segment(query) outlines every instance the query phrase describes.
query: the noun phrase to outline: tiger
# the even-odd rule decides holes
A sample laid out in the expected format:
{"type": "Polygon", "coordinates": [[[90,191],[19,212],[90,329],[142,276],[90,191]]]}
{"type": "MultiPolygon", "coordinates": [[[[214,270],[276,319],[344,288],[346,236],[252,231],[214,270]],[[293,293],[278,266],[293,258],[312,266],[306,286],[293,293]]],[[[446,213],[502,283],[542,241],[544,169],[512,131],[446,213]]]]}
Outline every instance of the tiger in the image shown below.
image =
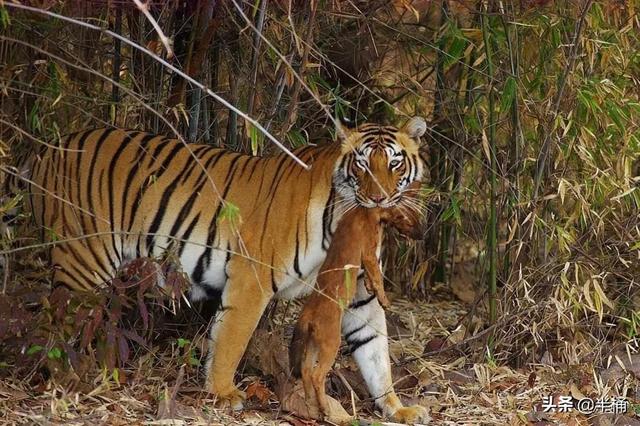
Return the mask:
{"type": "MultiPolygon", "coordinates": [[[[108,285],[122,264],[140,257],[158,258],[172,254],[190,281],[189,300],[218,300],[218,308],[210,327],[205,389],[236,411],[242,409],[246,395],[234,384],[234,375],[248,343],[269,301],[274,297],[288,299],[309,295],[341,216],[353,207],[380,208],[403,206],[410,208],[408,185],[423,179],[427,162],[420,146],[427,125],[422,117],[412,117],[401,128],[368,122],[352,128],[337,123],[334,141],[304,145],[292,153],[310,167],[301,167],[286,153],[258,157],[205,144],[186,144],[179,139],[133,130],[107,128],[86,130],[67,136],[56,146],[51,145],[30,162],[26,205],[45,239],[55,240],[50,250],[53,287],[63,286],[78,292],[89,292],[108,285]]],[[[404,407],[393,390],[384,312],[374,296],[368,294],[360,274],[355,298],[343,315],[342,332],[372,396],[383,415],[398,422],[415,422],[428,417],[422,406],[404,407]]]]}

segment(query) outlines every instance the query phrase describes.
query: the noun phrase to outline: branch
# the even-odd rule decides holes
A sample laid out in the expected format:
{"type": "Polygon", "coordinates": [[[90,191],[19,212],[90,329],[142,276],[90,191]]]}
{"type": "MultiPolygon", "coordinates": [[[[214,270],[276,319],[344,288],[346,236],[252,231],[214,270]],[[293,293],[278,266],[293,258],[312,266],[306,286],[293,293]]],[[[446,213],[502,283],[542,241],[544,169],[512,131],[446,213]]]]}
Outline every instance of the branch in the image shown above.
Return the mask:
{"type": "Polygon", "coordinates": [[[271,48],[275,54],[283,63],[286,67],[290,69],[294,78],[299,81],[301,85],[317,103],[325,113],[327,117],[333,124],[338,125],[338,123],[329,109],[307,84],[303,80],[303,79],[283,54],[278,50],[276,46],[267,39],[255,26],[243,11],[241,7],[236,0],[230,0],[249,28],[257,34],[269,48],[271,48]]]}
{"type": "Polygon", "coordinates": [[[217,94],[203,84],[197,81],[146,48],[137,44],[129,39],[104,28],[55,13],[24,5],[12,3],[5,3],[5,7],[15,8],[41,14],[81,26],[87,28],[99,31],[112,37],[119,39],[126,44],[146,54],[195,86],[203,90],[217,101],[229,109],[235,112],[253,125],[296,162],[304,168],[308,170],[310,167],[296,156],[270,133],[258,122],[217,94]]]}
{"type": "Polygon", "coordinates": [[[164,33],[157,22],[150,13],[148,4],[143,3],[139,0],[133,0],[133,1],[137,7],[145,16],[152,25],[159,37],[167,52],[167,59],[171,59],[174,55],[173,50],[171,46],[171,41],[164,33]]]}

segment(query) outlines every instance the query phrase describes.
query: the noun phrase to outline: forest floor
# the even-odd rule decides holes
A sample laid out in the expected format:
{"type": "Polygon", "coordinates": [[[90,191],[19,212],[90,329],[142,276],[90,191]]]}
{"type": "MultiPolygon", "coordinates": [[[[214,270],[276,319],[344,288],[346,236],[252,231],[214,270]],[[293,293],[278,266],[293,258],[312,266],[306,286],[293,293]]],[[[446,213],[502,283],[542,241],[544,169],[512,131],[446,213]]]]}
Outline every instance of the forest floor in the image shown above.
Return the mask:
{"type": "MultiPolygon", "coordinates": [[[[490,360],[474,363],[460,349],[467,342],[461,320],[468,317],[469,307],[457,301],[446,287],[435,289],[428,302],[420,302],[395,298],[388,313],[388,329],[396,390],[406,404],[421,404],[429,409],[432,424],[453,425],[553,425],[640,425],[632,411],[637,410],[640,366],[638,359],[615,360],[608,369],[585,365],[564,366],[552,361],[516,369],[497,365],[490,360]],[[628,388],[635,389],[636,398],[625,415],[595,413],[591,415],[581,414],[574,405],[565,412],[543,412],[543,399],[547,397],[560,406],[563,395],[577,400],[598,395],[614,396],[628,388]]],[[[300,302],[278,304],[271,313],[269,322],[260,326],[240,368],[239,385],[249,396],[245,411],[234,413],[215,408],[213,398],[202,390],[205,334],[169,333],[148,348],[137,347],[127,366],[110,375],[98,370],[87,380],[55,380],[41,367],[48,361],[44,355],[30,354],[27,346],[16,345],[24,335],[7,340],[9,330],[0,328],[0,424],[265,424],[302,426],[317,424],[286,412],[278,399],[282,384],[278,382],[277,362],[286,352],[286,342],[300,302]]],[[[328,381],[328,390],[350,414],[355,413],[361,424],[384,423],[368,397],[355,365],[349,356],[341,355],[328,381]]],[[[10,285],[7,294],[0,297],[0,322],[5,325],[26,320],[15,313],[40,311],[37,291],[12,294],[10,285]]],[[[482,360],[483,347],[479,344],[476,358],[482,360]]],[[[298,388],[288,392],[301,392],[298,388]]]]}

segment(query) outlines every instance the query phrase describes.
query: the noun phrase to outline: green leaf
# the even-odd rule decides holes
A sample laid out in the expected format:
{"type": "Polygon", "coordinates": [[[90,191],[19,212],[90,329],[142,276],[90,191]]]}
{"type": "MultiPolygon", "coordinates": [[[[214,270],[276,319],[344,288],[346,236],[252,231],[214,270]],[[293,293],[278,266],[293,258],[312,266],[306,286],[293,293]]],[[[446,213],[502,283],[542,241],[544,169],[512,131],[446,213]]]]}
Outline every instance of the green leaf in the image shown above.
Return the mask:
{"type": "Polygon", "coordinates": [[[479,134],[482,129],[482,127],[480,121],[479,121],[477,116],[473,114],[469,114],[463,118],[467,129],[469,129],[469,131],[474,133],[479,134]]]}
{"type": "Polygon", "coordinates": [[[60,240],[60,236],[51,228],[45,227],[44,229],[48,239],[52,242],[56,242],[56,241],[60,240]]]}
{"type": "Polygon", "coordinates": [[[252,155],[258,155],[258,150],[263,146],[264,138],[264,134],[260,131],[253,125],[249,124],[248,127],[249,133],[249,137],[251,144],[252,155]]]}
{"type": "Polygon", "coordinates": [[[189,361],[188,361],[191,366],[197,367],[201,366],[200,360],[198,359],[192,351],[190,355],[189,361]]]}
{"type": "MultiPolygon", "coordinates": [[[[346,294],[350,294],[351,293],[351,289],[353,285],[351,277],[350,270],[351,268],[347,266],[344,271],[345,275],[345,279],[344,280],[345,284],[346,294]]],[[[343,298],[339,298],[338,302],[341,309],[344,310],[347,308],[348,301],[344,300],[343,298]]]]}
{"type": "Polygon", "coordinates": [[[455,37],[449,46],[447,50],[447,54],[444,60],[445,67],[457,62],[461,59],[467,46],[467,40],[459,37],[455,37]]]}
{"type": "Polygon", "coordinates": [[[469,42],[455,22],[450,20],[448,23],[446,32],[445,32],[443,41],[444,43],[444,52],[443,65],[447,67],[459,61],[463,57],[469,42]]]}
{"type": "Polygon", "coordinates": [[[615,104],[612,102],[606,101],[606,107],[608,115],[619,129],[622,132],[624,132],[626,123],[628,119],[627,115],[615,104]]]}
{"type": "Polygon", "coordinates": [[[501,111],[506,111],[510,109],[516,97],[517,87],[515,77],[509,76],[505,82],[503,90],[502,98],[501,103],[501,111]]]}
{"type": "Polygon", "coordinates": [[[560,29],[556,26],[555,26],[551,28],[551,42],[554,49],[557,49],[559,45],[560,46],[562,38],[561,36],[560,29]]]}
{"type": "Polygon", "coordinates": [[[0,7],[0,26],[3,28],[1,29],[5,29],[11,24],[10,17],[6,8],[4,7],[0,7]]]}
{"type": "Polygon", "coordinates": [[[314,82],[316,83],[328,91],[332,91],[333,89],[330,83],[325,80],[320,74],[316,73],[315,73],[313,74],[312,74],[314,82]]]}
{"type": "Polygon", "coordinates": [[[62,350],[56,347],[54,347],[48,351],[47,356],[50,359],[58,359],[62,358],[62,354],[63,354],[62,350]]]}
{"type": "Polygon", "coordinates": [[[459,227],[461,224],[461,213],[459,204],[455,195],[453,193],[451,196],[449,205],[442,215],[442,220],[447,221],[453,219],[459,227]]]}
{"type": "Polygon", "coordinates": [[[182,338],[178,338],[177,340],[177,344],[179,348],[183,348],[191,343],[191,341],[187,339],[182,338]]]}
{"type": "Polygon", "coordinates": [[[306,137],[300,131],[296,129],[292,129],[292,130],[288,132],[287,137],[291,145],[295,148],[297,148],[306,145],[307,143],[306,137]]]}
{"type": "Polygon", "coordinates": [[[41,123],[39,119],[39,111],[38,102],[35,102],[28,115],[28,121],[30,130],[36,132],[42,129],[41,123]]]}
{"type": "Polygon", "coordinates": [[[636,134],[633,134],[629,136],[629,144],[630,148],[634,151],[636,151],[640,150],[640,133],[636,134]]]}
{"type": "Polygon", "coordinates": [[[241,219],[239,207],[232,203],[225,200],[217,218],[217,222],[222,222],[226,220],[230,222],[234,226],[238,224],[241,219]]]}
{"type": "Polygon", "coordinates": [[[54,98],[60,95],[62,87],[60,76],[61,74],[59,68],[55,62],[48,62],[48,69],[49,79],[48,90],[51,91],[54,98]]]}
{"type": "Polygon", "coordinates": [[[32,355],[41,351],[44,349],[42,346],[38,345],[33,345],[27,350],[26,354],[28,355],[32,355]]]}

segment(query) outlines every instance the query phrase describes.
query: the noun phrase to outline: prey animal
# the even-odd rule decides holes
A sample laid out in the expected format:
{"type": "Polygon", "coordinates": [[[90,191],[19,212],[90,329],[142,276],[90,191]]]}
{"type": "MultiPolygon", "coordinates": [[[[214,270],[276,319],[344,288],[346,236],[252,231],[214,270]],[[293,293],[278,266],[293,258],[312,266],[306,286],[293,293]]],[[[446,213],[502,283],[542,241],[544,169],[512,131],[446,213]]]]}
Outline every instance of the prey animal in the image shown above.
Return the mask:
{"type": "Polygon", "coordinates": [[[325,389],[325,379],[335,360],[340,344],[343,309],[348,306],[355,294],[358,271],[363,268],[366,288],[375,296],[383,307],[388,307],[389,301],[384,291],[382,274],[378,258],[377,248],[382,237],[383,223],[391,224],[403,235],[416,239],[422,237],[416,216],[406,215],[399,208],[380,209],[357,208],[345,214],[340,221],[317,279],[317,290],[312,293],[305,304],[295,328],[290,348],[290,360],[293,376],[302,378],[307,402],[312,402],[314,397],[317,408],[322,416],[329,416],[329,407],[325,389]]]}

